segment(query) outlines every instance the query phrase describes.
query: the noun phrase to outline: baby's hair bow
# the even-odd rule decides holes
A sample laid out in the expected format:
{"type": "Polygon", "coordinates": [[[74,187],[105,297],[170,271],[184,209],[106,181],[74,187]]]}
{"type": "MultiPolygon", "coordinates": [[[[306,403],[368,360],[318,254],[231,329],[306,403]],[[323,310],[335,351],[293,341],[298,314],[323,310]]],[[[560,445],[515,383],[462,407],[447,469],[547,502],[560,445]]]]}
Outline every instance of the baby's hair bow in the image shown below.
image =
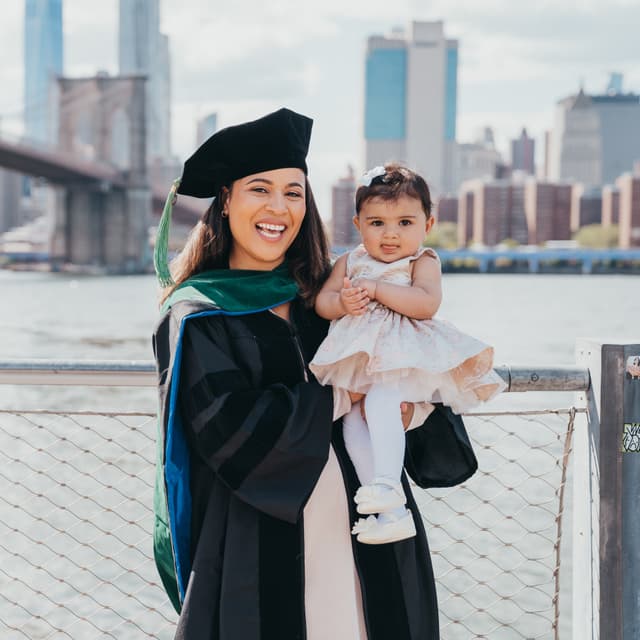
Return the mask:
{"type": "Polygon", "coordinates": [[[359,184],[366,187],[370,186],[372,181],[377,177],[385,175],[386,169],[382,166],[376,166],[371,169],[363,174],[359,180],[359,184]]]}

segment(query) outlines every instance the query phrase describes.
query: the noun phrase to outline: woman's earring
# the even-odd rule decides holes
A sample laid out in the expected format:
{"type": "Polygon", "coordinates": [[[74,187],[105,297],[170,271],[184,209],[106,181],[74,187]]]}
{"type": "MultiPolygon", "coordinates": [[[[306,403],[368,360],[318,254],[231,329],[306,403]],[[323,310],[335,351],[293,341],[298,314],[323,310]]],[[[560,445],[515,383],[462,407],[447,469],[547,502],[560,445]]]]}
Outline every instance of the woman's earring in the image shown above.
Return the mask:
{"type": "Polygon", "coordinates": [[[225,209],[224,208],[221,214],[223,218],[228,218],[228,211],[225,209]]]}

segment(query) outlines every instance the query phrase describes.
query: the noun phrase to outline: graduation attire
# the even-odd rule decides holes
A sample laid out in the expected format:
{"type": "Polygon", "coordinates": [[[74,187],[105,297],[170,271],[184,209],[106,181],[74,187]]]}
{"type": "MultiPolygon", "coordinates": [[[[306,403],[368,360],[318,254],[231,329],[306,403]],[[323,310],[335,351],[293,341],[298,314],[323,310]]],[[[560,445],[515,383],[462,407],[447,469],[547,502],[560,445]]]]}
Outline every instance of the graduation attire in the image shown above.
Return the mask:
{"type": "MultiPolygon", "coordinates": [[[[331,443],[341,468],[347,497],[354,495],[360,483],[343,446],[340,421],[332,425],[333,401],[331,387],[322,387],[310,375],[306,366],[328,330],[328,323],[296,301],[292,303],[290,324],[268,311],[238,316],[199,314],[216,309],[184,300],[164,315],[153,338],[159,371],[164,379],[159,391],[165,400],[161,418],[164,429],[170,412],[170,390],[176,371],[169,366],[181,344],[182,359],[177,406],[188,445],[192,510],[189,526],[190,539],[183,571],[187,581],[176,638],[218,640],[301,640],[306,637],[304,602],[304,548],[302,511],[327,461],[331,443]]],[[[360,581],[368,640],[430,640],[439,638],[436,593],[426,537],[421,518],[405,477],[403,482],[417,530],[417,537],[387,545],[364,545],[353,541],[353,554],[360,581]]],[[[407,432],[406,470],[419,487],[448,486],[461,482],[474,472],[477,464],[460,418],[439,405],[423,426],[407,432]]],[[[352,501],[348,508],[351,524],[358,519],[352,501]]]]}
{"type": "MultiPolygon", "coordinates": [[[[180,616],[176,637],[182,640],[302,640],[319,636],[309,623],[332,616],[332,611],[307,611],[307,606],[322,607],[322,594],[342,587],[333,583],[331,571],[322,573],[311,561],[305,543],[305,518],[327,489],[344,490],[345,502],[335,502],[352,525],[358,517],[352,498],[360,483],[344,447],[341,421],[333,421],[333,390],[318,383],[307,367],[330,325],[305,306],[291,290],[286,263],[272,272],[235,272],[225,269],[202,274],[180,286],[169,299],[152,340],[159,376],[160,405],[155,507],[154,551],[161,579],[180,616]],[[290,300],[290,322],[279,317],[270,309],[290,300]],[[313,596],[309,593],[305,569],[314,571],[313,596]]],[[[364,545],[349,536],[357,593],[354,600],[368,640],[437,640],[439,636],[436,591],[424,527],[405,475],[402,480],[418,536],[392,544],[364,545]]],[[[461,419],[445,407],[438,405],[422,426],[407,432],[405,470],[419,487],[450,486],[463,481],[475,472],[477,463],[461,419]]],[[[323,552],[318,545],[339,524],[320,519],[327,532],[313,528],[314,554],[323,552]]],[[[355,636],[325,640],[357,640],[355,636]]]]}

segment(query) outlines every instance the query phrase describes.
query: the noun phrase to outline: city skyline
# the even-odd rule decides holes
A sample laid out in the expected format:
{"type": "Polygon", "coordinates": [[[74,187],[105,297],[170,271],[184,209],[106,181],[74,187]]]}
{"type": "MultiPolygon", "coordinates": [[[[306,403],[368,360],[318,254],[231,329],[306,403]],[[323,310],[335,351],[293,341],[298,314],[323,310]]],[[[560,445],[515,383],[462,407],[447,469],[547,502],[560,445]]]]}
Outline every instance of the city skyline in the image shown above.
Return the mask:
{"type": "MultiPolygon", "coordinates": [[[[283,104],[313,116],[316,121],[310,156],[310,175],[325,218],[329,215],[330,184],[352,163],[358,172],[364,169],[364,58],[367,36],[387,33],[395,26],[405,26],[411,20],[444,20],[448,36],[460,41],[458,116],[458,141],[471,141],[484,124],[495,127],[497,146],[507,158],[507,143],[525,127],[537,141],[537,163],[541,163],[543,131],[552,127],[555,104],[560,99],[578,90],[581,79],[587,92],[602,93],[611,70],[623,73],[626,91],[640,88],[632,24],[640,20],[640,8],[625,2],[574,2],[560,8],[546,7],[545,23],[550,28],[538,30],[532,8],[512,8],[504,2],[490,1],[479,8],[469,2],[431,2],[427,11],[410,2],[397,4],[392,19],[384,2],[355,2],[346,6],[333,0],[310,4],[303,15],[292,2],[281,2],[274,8],[246,2],[242,9],[227,7],[211,12],[206,2],[192,0],[189,13],[175,0],[162,1],[162,31],[171,37],[173,72],[173,150],[182,161],[192,151],[196,120],[212,110],[218,112],[220,127],[258,115],[283,104]]],[[[117,1],[91,7],[73,0],[67,0],[65,7],[65,70],[68,75],[90,75],[101,69],[117,72],[117,1]]],[[[6,92],[0,101],[3,129],[19,130],[22,99],[22,3],[10,3],[1,27],[5,54],[1,71],[6,92]]]]}

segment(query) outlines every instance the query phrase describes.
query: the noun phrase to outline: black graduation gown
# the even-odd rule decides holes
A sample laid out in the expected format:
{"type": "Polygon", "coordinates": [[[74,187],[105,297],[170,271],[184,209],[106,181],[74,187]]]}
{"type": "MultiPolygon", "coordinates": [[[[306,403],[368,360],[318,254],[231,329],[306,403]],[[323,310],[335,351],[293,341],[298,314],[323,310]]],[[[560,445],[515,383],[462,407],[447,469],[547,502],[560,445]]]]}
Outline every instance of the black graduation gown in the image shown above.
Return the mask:
{"type": "MultiPolygon", "coordinates": [[[[190,540],[190,573],[176,635],[181,640],[301,640],[305,639],[303,509],[327,460],[330,441],[334,446],[349,497],[360,485],[344,446],[341,421],[332,424],[332,388],[319,386],[306,366],[328,330],[328,323],[294,299],[289,323],[269,311],[237,316],[213,315],[189,318],[180,331],[183,317],[207,308],[190,302],[179,302],[162,318],[153,339],[160,377],[161,418],[165,423],[171,367],[178,344],[182,352],[178,398],[189,450],[192,505],[190,540]]],[[[354,558],[361,585],[368,640],[437,640],[439,636],[436,591],[424,527],[405,475],[403,482],[417,527],[417,537],[386,545],[364,545],[353,539],[354,558]]],[[[405,469],[419,487],[450,486],[463,481],[475,472],[477,463],[461,419],[440,404],[422,426],[408,432],[405,469]]],[[[351,523],[359,517],[349,499],[351,523]]]]}

